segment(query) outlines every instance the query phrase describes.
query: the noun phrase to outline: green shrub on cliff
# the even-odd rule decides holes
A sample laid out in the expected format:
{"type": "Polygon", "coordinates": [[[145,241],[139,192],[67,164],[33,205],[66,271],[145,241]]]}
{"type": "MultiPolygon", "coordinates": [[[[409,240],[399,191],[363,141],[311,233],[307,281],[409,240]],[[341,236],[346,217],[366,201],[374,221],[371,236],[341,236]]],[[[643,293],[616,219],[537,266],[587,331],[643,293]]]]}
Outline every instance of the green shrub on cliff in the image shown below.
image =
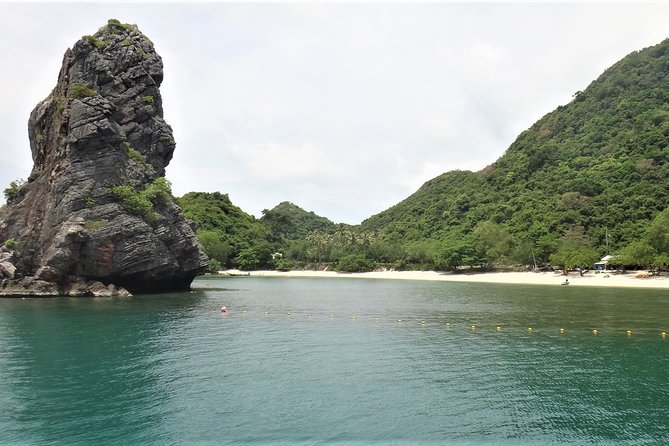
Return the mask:
{"type": "Polygon", "coordinates": [[[153,205],[158,206],[163,206],[172,201],[171,184],[167,179],[162,177],[157,178],[146,186],[142,193],[144,195],[150,200],[153,205]]]}
{"type": "Polygon", "coordinates": [[[111,190],[112,195],[119,201],[123,209],[132,214],[140,217],[148,221],[156,220],[153,209],[153,204],[142,191],[137,191],[132,185],[127,184],[112,187],[111,190]]]}
{"type": "Polygon", "coordinates": [[[149,171],[151,167],[147,161],[145,156],[136,149],[129,144],[126,140],[122,144],[122,149],[130,161],[132,161],[137,164],[140,168],[145,173],[149,171]]]}
{"type": "Polygon", "coordinates": [[[11,203],[13,201],[18,198],[21,192],[21,187],[25,184],[25,180],[21,179],[12,181],[8,187],[4,189],[4,195],[6,199],[7,203],[11,203]]]}
{"type": "Polygon", "coordinates": [[[94,89],[82,84],[78,83],[71,83],[68,89],[68,97],[71,99],[80,99],[88,97],[93,97],[98,96],[98,92],[94,89]]]}
{"type": "Polygon", "coordinates": [[[92,231],[96,230],[101,229],[107,226],[108,222],[105,220],[87,220],[84,222],[84,226],[87,230],[92,231]]]}
{"type": "Polygon", "coordinates": [[[122,23],[116,19],[109,19],[107,25],[99,30],[113,34],[122,34],[128,31],[132,31],[136,29],[134,25],[122,23]]]}
{"type": "Polygon", "coordinates": [[[82,37],[97,48],[102,49],[108,46],[110,44],[102,40],[100,40],[95,37],[90,35],[87,35],[82,37]]]}
{"type": "Polygon", "coordinates": [[[155,210],[155,206],[163,206],[172,200],[171,190],[171,186],[168,180],[163,177],[159,177],[152,182],[146,185],[142,190],[138,190],[129,184],[125,184],[112,187],[110,191],[115,198],[119,201],[121,205],[127,212],[140,217],[149,223],[154,221],[160,216],[155,210]]]}

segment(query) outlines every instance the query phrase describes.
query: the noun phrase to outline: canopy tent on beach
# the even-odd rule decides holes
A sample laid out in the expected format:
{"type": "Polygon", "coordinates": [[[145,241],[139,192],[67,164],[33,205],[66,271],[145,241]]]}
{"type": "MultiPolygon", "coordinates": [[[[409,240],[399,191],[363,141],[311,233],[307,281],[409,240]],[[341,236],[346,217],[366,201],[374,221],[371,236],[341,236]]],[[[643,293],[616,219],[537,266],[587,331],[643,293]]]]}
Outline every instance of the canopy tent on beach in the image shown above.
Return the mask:
{"type": "Polygon", "coordinates": [[[598,263],[597,261],[594,265],[594,269],[597,270],[607,270],[607,268],[611,260],[613,260],[614,256],[612,255],[605,255],[607,256],[602,257],[598,263]]]}

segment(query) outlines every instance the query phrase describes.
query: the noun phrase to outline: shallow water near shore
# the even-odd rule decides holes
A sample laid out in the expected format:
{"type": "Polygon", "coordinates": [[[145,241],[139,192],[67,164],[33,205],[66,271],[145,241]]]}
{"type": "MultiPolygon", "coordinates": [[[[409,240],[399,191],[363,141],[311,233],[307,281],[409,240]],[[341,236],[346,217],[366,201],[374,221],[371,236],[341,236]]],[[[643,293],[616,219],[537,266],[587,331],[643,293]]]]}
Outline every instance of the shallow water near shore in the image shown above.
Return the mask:
{"type": "Polygon", "coordinates": [[[468,444],[668,444],[669,436],[666,414],[669,409],[669,337],[669,296],[666,291],[351,279],[203,278],[194,281],[195,292],[124,299],[0,299],[0,444],[140,444],[144,445],[221,444],[357,444],[468,444]],[[231,311],[221,313],[223,304],[231,311]]]}

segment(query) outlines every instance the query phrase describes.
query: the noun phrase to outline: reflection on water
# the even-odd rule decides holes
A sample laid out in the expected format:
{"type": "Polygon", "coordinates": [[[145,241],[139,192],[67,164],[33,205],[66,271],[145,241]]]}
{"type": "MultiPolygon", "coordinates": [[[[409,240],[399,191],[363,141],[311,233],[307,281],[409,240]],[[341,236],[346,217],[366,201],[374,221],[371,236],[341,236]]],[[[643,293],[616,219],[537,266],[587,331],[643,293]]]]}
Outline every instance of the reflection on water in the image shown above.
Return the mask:
{"type": "Polygon", "coordinates": [[[666,388],[669,367],[668,340],[659,334],[669,330],[669,307],[665,293],[651,290],[620,290],[342,279],[307,279],[205,278],[195,282],[199,292],[128,299],[21,299],[0,301],[0,394],[0,429],[7,444],[328,444],[666,444],[669,440],[669,429],[664,421],[669,402],[666,388]],[[223,304],[231,309],[226,315],[219,311],[223,304]]]}

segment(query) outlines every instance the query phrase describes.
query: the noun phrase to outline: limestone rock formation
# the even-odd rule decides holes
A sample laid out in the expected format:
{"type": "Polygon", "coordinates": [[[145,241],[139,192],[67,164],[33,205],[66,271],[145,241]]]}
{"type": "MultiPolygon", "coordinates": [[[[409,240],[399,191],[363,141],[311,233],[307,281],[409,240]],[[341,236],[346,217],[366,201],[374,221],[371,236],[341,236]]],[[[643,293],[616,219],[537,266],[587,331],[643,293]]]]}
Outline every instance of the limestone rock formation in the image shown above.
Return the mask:
{"type": "Polygon", "coordinates": [[[163,175],[176,147],[171,128],[164,120],[159,87],[163,79],[163,64],[152,43],[137,27],[111,20],[94,35],[84,37],[65,53],[56,88],[31,113],[28,126],[30,143],[34,165],[28,181],[18,189],[5,209],[0,226],[0,244],[5,246],[0,262],[1,294],[55,295],[112,294],[121,286],[133,292],[157,292],[188,289],[193,278],[206,270],[208,261],[195,236],[193,229],[171,197],[170,186],[163,175]]]}

